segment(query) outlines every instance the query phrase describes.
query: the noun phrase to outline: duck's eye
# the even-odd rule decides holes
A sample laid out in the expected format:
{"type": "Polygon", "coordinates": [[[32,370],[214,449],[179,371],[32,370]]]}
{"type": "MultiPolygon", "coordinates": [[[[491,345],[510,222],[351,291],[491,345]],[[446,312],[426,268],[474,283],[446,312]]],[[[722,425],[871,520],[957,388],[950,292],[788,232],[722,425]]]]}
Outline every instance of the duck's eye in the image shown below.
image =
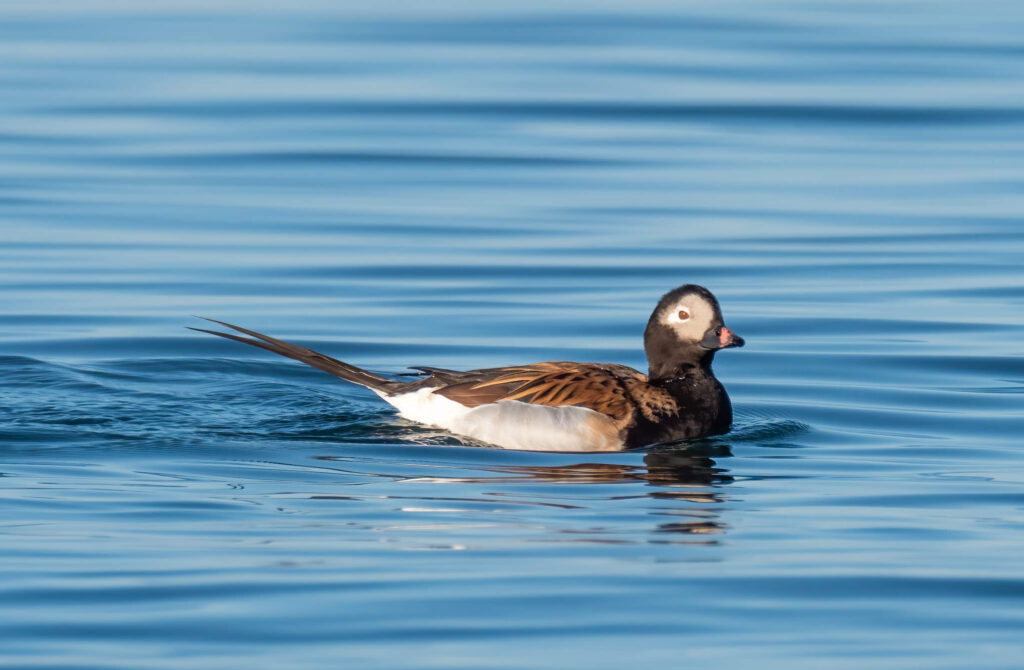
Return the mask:
{"type": "Polygon", "coordinates": [[[685,321],[689,319],[690,318],[690,314],[685,310],[679,310],[677,315],[679,320],[681,321],[685,321]]]}

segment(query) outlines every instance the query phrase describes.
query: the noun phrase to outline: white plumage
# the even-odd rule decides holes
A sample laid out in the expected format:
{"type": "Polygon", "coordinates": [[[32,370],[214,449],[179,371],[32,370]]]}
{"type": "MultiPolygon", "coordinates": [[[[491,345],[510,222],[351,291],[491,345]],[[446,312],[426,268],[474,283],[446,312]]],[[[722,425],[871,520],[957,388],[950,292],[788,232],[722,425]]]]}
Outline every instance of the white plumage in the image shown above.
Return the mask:
{"type": "Polygon", "coordinates": [[[572,452],[621,450],[621,442],[609,438],[609,431],[600,429],[611,422],[607,417],[591,409],[575,406],[551,406],[531,404],[513,400],[504,400],[471,408],[434,393],[435,388],[422,388],[413,392],[389,395],[381,391],[374,391],[384,400],[398,409],[401,417],[486,442],[503,448],[534,451],[559,451],[572,452]]]}

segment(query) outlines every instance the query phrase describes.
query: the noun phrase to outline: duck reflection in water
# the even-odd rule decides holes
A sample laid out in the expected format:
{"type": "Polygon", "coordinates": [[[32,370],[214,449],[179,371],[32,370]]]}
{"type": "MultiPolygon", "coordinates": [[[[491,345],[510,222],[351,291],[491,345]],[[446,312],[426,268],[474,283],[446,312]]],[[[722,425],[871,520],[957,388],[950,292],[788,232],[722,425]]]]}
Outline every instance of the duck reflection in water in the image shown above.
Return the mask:
{"type": "MultiPolygon", "coordinates": [[[[665,487],[692,486],[710,486],[729,482],[733,479],[725,469],[717,467],[711,456],[724,457],[732,456],[728,445],[718,444],[703,448],[667,447],[645,453],[643,457],[644,466],[612,463],[582,463],[554,466],[507,466],[491,470],[554,483],[613,483],[646,482],[652,485],[665,487]]],[[[664,492],[651,492],[651,497],[663,497],[664,492]]],[[[669,497],[678,497],[672,493],[669,497]]]]}
{"type": "MultiPolygon", "coordinates": [[[[665,445],[643,454],[643,465],[586,462],[559,466],[507,466],[493,471],[514,475],[517,481],[530,480],[559,484],[613,484],[642,482],[657,489],[639,494],[627,494],[618,498],[646,497],[663,500],[672,500],[700,505],[695,507],[662,508],[651,513],[686,519],[658,524],[654,531],[659,534],[716,535],[723,533],[727,527],[719,519],[720,511],[706,506],[723,504],[727,498],[718,488],[733,481],[727,469],[719,467],[712,457],[725,458],[732,455],[729,445],[718,441],[708,441],[695,445],[665,445]]],[[[654,543],[713,544],[715,540],[709,539],[702,541],[691,539],[687,540],[653,539],[654,543]]]]}
{"type": "MultiPolygon", "coordinates": [[[[604,499],[610,501],[646,498],[665,502],[651,507],[648,515],[669,518],[648,530],[655,534],[647,542],[659,544],[716,544],[713,536],[725,532],[727,526],[720,521],[721,507],[729,499],[721,487],[734,481],[727,469],[719,467],[714,458],[726,458],[732,455],[729,445],[719,440],[705,440],[697,443],[662,445],[642,454],[643,464],[596,462],[582,462],[560,465],[521,465],[483,466],[484,476],[439,476],[401,477],[405,484],[443,484],[494,487],[500,490],[479,491],[471,497],[432,495],[384,496],[388,498],[434,503],[491,502],[500,501],[505,504],[539,506],[570,511],[584,508],[574,496],[543,496],[539,499],[535,490],[531,490],[527,500],[517,488],[524,485],[580,486],[625,484],[621,495],[609,494],[604,499]]],[[[621,529],[607,526],[583,528],[558,524],[548,529],[562,536],[576,536],[578,541],[621,542],[606,535],[619,535],[621,529]]],[[[352,499],[352,496],[314,496],[318,499],[352,499]]],[[[337,460],[335,456],[320,456],[321,460],[337,460]]]]}

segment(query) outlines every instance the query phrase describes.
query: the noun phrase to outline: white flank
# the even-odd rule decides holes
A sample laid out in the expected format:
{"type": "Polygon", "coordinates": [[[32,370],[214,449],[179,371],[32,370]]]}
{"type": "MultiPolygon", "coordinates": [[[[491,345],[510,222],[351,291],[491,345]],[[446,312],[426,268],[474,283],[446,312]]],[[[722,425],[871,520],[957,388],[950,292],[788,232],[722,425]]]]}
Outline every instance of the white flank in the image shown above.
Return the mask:
{"type": "Polygon", "coordinates": [[[377,392],[384,400],[398,409],[401,416],[407,419],[440,428],[504,448],[533,451],[555,451],[572,452],[621,450],[622,444],[598,428],[611,421],[606,417],[588,408],[572,406],[555,407],[531,404],[513,400],[504,400],[471,408],[434,393],[434,388],[423,388],[414,392],[392,395],[377,392]]]}

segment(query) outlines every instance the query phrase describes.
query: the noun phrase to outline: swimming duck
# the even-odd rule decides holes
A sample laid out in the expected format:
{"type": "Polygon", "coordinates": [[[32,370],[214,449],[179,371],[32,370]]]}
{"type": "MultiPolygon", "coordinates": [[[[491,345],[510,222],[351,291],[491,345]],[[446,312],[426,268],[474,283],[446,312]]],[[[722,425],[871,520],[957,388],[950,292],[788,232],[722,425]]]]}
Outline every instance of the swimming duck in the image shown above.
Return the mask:
{"type": "Polygon", "coordinates": [[[302,362],[353,383],[367,387],[397,409],[402,417],[504,448],[539,451],[617,451],[663,442],[689,439],[727,432],[733,419],[730,399],[710,368],[716,350],[743,346],[744,340],[725,327],[717,299],[704,287],[690,284],[677,288],[661,297],[646,326],[643,343],[650,370],[647,375],[625,365],[556,361],[465,371],[428,367],[412,367],[420,378],[409,382],[390,379],[303,347],[221,321],[207,319],[250,337],[200,328],[196,330],[252,345],[302,362]]]}

